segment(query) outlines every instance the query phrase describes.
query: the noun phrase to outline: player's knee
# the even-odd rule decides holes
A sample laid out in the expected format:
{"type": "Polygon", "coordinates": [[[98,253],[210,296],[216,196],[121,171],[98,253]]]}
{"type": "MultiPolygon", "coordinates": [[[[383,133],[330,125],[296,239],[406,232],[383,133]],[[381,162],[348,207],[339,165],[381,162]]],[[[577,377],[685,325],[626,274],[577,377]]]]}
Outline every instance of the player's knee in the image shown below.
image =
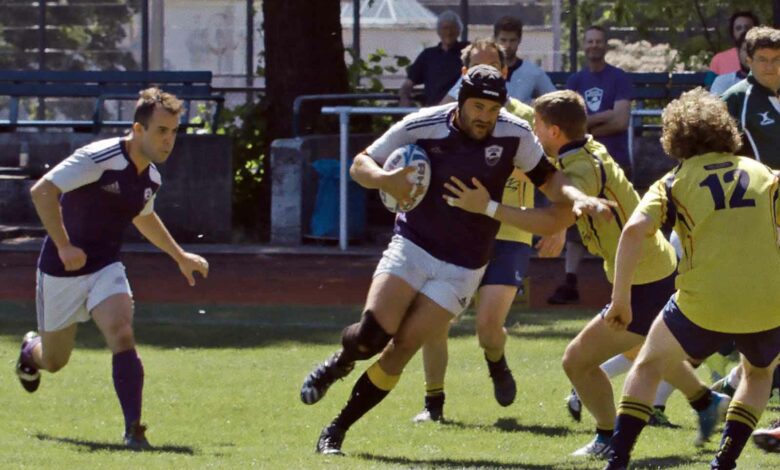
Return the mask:
{"type": "Polygon", "coordinates": [[[115,352],[131,349],[135,346],[133,329],[130,323],[127,323],[119,326],[111,331],[106,339],[109,346],[112,351],[115,352]]]}
{"type": "Polygon", "coordinates": [[[372,357],[383,350],[392,337],[392,335],[388,334],[377,321],[371,310],[366,310],[363,315],[361,321],[345,328],[342,335],[342,347],[357,359],[362,360],[372,357]]]}
{"type": "Polygon", "coordinates": [[[562,358],[562,366],[568,377],[570,377],[582,371],[583,365],[581,359],[581,354],[578,353],[576,344],[570,343],[567,347],[562,358]]]}
{"type": "Polygon", "coordinates": [[[55,373],[62,369],[66,366],[69,361],[70,354],[57,356],[55,355],[48,355],[44,354],[41,358],[43,369],[50,373],[55,373]]]}

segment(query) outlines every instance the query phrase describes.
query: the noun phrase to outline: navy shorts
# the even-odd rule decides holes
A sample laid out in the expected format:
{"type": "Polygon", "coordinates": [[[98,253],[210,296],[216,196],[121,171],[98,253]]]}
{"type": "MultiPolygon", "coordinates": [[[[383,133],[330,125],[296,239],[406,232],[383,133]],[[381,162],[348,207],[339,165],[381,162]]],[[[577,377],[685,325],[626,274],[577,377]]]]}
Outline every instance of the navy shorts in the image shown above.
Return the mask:
{"type": "Polygon", "coordinates": [[[510,286],[521,287],[523,278],[526,276],[531,252],[531,248],[527,243],[499,240],[495,241],[493,257],[487,266],[486,270],[479,286],[488,285],[506,285],[510,286]]]}
{"type": "Polygon", "coordinates": [[[578,228],[575,223],[567,228],[565,237],[567,242],[583,244],[582,241],[581,235],[578,228]]]}
{"type": "MultiPolygon", "coordinates": [[[[667,277],[650,283],[631,286],[631,292],[632,322],[628,325],[627,330],[646,337],[653,322],[664,307],[668,298],[675,293],[675,279],[676,271],[667,277]]],[[[603,318],[609,305],[609,303],[600,314],[603,318]]]]}
{"type": "Polygon", "coordinates": [[[663,318],[665,323],[685,351],[691,358],[703,360],[719,350],[726,343],[734,341],[737,349],[755,367],[764,368],[768,367],[780,352],[780,327],[759,332],[741,334],[717,332],[700,327],[688,319],[680,309],[672,297],[668,301],[663,311],[663,318]]]}

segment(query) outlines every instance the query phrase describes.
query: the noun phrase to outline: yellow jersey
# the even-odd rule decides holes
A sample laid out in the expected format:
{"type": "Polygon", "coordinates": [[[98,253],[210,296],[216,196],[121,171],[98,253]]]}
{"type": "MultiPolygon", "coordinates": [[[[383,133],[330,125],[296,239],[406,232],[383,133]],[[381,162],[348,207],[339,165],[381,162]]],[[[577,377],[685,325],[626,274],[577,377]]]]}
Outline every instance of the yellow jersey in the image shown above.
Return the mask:
{"type": "Polygon", "coordinates": [[[681,240],[684,252],[676,281],[676,301],[684,315],[701,328],[728,333],[751,333],[780,327],[780,253],[777,230],[778,204],[778,177],[766,166],[752,159],[721,153],[707,153],[686,160],[652,186],[636,209],[650,218],[660,227],[663,223],[672,223],[681,240]]]}
{"type": "MultiPolygon", "coordinates": [[[[508,179],[505,186],[501,203],[513,207],[519,207],[534,208],[534,187],[522,171],[515,169],[508,179]]],[[[501,224],[495,239],[525,243],[531,246],[532,240],[532,234],[509,224],[501,224]]],[[[514,98],[510,98],[505,107],[511,113],[527,121],[533,126],[534,114],[533,108],[514,98]]]]}
{"type": "MultiPolygon", "coordinates": [[[[556,166],[569,178],[574,186],[587,195],[607,199],[616,203],[617,207],[612,209],[613,216],[609,221],[603,218],[584,215],[578,218],[576,224],[584,244],[590,253],[603,258],[605,272],[609,282],[613,283],[617,246],[622,229],[641,199],[619,165],[613,160],[604,146],[588,135],[585,140],[567,144],[555,161],[556,166]]],[[[676,267],[677,261],[674,249],[658,229],[654,236],[647,238],[644,243],[642,255],[631,285],[640,285],[660,280],[672,274],[676,267]]]]}

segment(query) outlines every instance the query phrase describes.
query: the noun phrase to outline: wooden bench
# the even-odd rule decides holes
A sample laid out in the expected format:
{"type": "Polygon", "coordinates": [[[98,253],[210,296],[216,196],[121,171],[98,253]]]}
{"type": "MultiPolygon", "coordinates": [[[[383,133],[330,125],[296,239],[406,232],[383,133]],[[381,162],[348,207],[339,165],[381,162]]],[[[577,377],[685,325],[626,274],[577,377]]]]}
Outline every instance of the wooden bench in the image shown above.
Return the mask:
{"type": "Polygon", "coordinates": [[[33,127],[44,128],[55,127],[88,130],[97,133],[104,127],[131,127],[132,120],[103,120],[103,110],[105,102],[111,100],[137,100],[139,91],[152,86],[158,86],[165,91],[175,94],[178,98],[184,101],[185,110],[182,114],[182,127],[199,127],[204,123],[190,121],[191,102],[196,101],[207,101],[216,103],[212,124],[216,128],[224,103],[224,97],[213,92],[211,85],[212,75],[209,71],[21,71],[0,70],[0,97],[5,96],[9,98],[9,115],[7,120],[0,120],[0,130],[12,131],[19,127],[33,127]],[[75,120],[19,119],[20,98],[94,98],[94,112],[91,120],[75,120]]]}

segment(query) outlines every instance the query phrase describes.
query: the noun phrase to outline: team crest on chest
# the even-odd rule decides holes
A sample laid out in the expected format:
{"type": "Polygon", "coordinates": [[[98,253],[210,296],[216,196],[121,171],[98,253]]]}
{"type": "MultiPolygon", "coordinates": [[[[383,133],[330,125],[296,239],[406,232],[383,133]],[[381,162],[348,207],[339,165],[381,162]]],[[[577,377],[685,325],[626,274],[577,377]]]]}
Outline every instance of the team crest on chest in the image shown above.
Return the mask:
{"type": "Polygon", "coordinates": [[[488,166],[492,166],[496,165],[500,159],[503,152],[503,147],[499,145],[492,145],[485,148],[485,160],[488,166]]]}
{"type": "Polygon", "coordinates": [[[148,201],[152,196],[153,192],[151,188],[145,188],[144,193],[144,201],[148,201]]]}
{"type": "Polygon", "coordinates": [[[591,112],[596,112],[600,109],[603,96],[603,90],[599,88],[594,87],[589,89],[585,91],[584,96],[587,105],[591,112]]]}

